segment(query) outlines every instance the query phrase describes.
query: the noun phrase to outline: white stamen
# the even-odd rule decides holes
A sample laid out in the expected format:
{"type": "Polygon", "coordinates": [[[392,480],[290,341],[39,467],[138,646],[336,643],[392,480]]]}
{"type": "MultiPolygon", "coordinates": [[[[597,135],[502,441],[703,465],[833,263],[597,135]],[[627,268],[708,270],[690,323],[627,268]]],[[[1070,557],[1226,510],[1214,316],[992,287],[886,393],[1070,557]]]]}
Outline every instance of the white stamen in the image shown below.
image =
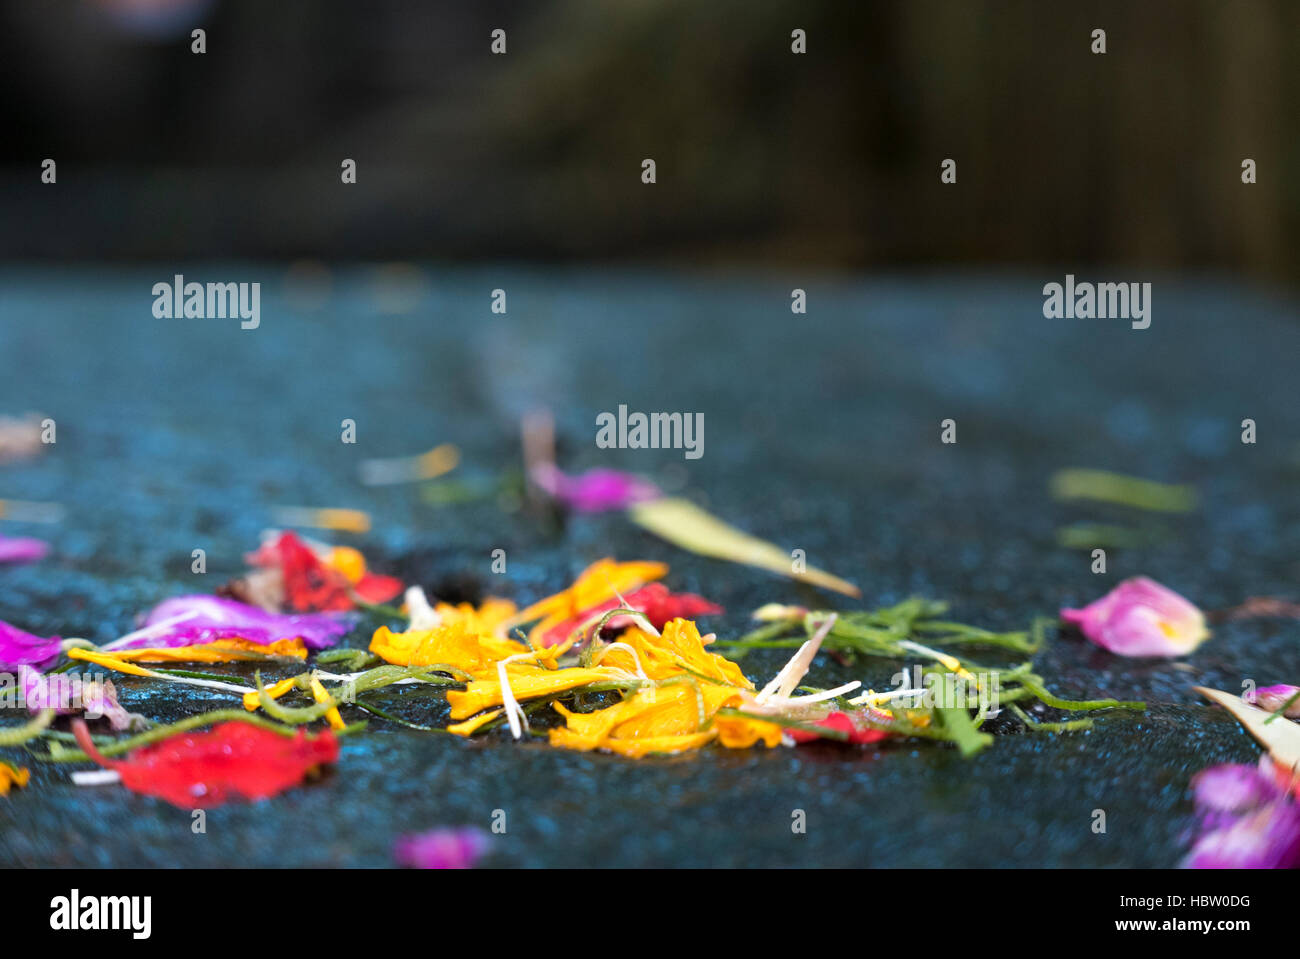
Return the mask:
{"type": "Polygon", "coordinates": [[[109,769],[107,770],[79,771],[71,773],[72,782],[76,785],[83,786],[92,786],[116,783],[120,781],[120,773],[116,770],[109,769]]]}
{"type": "Polygon", "coordinates": [[[860,687],[861,681],[852,681],[834,689],[798,697],[774,695],[764,701],[764,705],[788,708],[794,708],[835,698],[860,687]]]}
{"type": "Polygon", "coordinates": [[[509,724],[512,735],[516,740],[522,738],[523,729],[528,728],[528,722],[526,717],[514,696],[510,686],[506,670],[506,666],[509,662],[524,659],[534,659],[537,654],[530,652],[508,656],[498,662],[497,667],[498,677],[502,695],[502,702],[509,724]]]}
{"type": "Polygon", "coordinates": [[[634,648],[624,642],[614,642],[600,650],[593,659],[591,666],[599,665],[607,653],[617,649],[627,652],[633,659],[637,676],[641,679],[648,682],[649,678],[644,671],[640,663],[638,654],[634,648]]]}
{"type": "Polygon", "coordinates": [[[764,703],[772,696],[787,698],[799,684],[807,673],[823,641],[837,619],[837,614],[831,614],[818,628],[812,637],[802,645],[796,653],[778,673],[755,697],[755,702],[764,703]]]}
{"type": "Polygon", "coordinates": [[[431,606],[422,587],[417,585],[409,588],[405,594],[405,598],[410,624],[411,631],[425,631],[434,629],[441,625],[442,618],[431,606]]]}

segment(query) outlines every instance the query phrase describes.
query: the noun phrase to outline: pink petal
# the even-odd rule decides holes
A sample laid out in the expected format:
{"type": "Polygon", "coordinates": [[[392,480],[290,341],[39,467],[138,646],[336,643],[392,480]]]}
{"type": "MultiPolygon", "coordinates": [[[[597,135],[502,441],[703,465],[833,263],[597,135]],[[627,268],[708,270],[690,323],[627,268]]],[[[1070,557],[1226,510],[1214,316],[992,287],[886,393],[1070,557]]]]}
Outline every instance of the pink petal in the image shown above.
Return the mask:
{"type": "Polygon", "coordinates": [[[485,832],[473,827],[463,827],[455,829],[444,829],[401,837],[394,846],[394,859],[402,866],[425,869],[470,869],[487,850],[491,841],[485,832]]]}
{"type": "Polygon", "coordinates": [[[1063,621],[1077,625],[1088,639],[1112,652],[1126,656],[1178,656],[1188,654],[1209,636],[1204,615],[1197,607],[1175,592],[1146,577],[1138,577],[1121,582],[1109,593],[1081,609],[1061,609],[1060,616],[1063,621]]]}

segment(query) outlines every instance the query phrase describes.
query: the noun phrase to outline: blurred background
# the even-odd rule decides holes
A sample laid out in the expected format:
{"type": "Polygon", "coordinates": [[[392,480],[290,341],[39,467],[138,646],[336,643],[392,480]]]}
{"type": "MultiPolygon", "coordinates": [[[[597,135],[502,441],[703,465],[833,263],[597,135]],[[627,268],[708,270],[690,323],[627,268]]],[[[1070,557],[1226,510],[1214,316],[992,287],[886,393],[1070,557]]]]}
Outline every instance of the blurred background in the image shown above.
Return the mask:
{"type": "Polygon", "coordinates": [[[412,0],[63,0],[0,4],[0,209],[0,256],[13,259],[293,258],[592,259],[803,264],[859,270],[929,265],[1121,264],[1136,269],[1225,271],[1285,283],[1300,275],[1300,73],[1294,67],[1300,5],[1288,0],[1154,0],[1052,4],[1029,0],[916,0],[880,2],[749,0],[540,0],[434,4],[412,0]],[[41,187],[40,162],[58,160],[58,190],[41,187]],[[946,156],[958,160],[958,184],[941,185],[938,166],[946,156]],[[342,189],[339,164],[346,156],[358,162],[358,183],[342,189]],[[793,28],[807,30],[809,54],[790,53],[793,28]],[[490,54],[490,32],[507,30],[507,55],[490,54]],[[658,184],[641,185],[640,162],[656,159],[658,184]],[[194,27],[207,30],[207,54],[189,52],[194,27]],[[1241,161],[1258,162],[1258,184],[1241,184],[1241,161]],[[1107,54],[1092,54],[1090,32],[1107,30],[1107,54]]]}

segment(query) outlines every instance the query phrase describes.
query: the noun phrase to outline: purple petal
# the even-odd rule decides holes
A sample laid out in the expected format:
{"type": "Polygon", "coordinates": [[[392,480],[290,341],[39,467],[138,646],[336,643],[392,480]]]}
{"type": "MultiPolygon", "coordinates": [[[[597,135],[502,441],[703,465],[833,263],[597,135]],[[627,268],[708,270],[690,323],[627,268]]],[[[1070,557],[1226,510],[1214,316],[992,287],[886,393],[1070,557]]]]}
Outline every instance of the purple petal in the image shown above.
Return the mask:
{"type": "Polygon", "coordinates": [[[453,828],[400,837],[394,846],[394,857],[398,864],[406,867],[426,869],[470,869],[487,850],[490,843],[489,835],[474,827],[453,828]]]}
{"type": "Polygon", "coordinates": [[[50,549],[44,541],[32,538],[17,538],[0,536],[0,563],[20,563],[37,561],[45,557],[50,549]]]}
{"type": "Polygon", "coordinates": [[[124,643],[113,644],[113,648],[130,648],[156,646],[177,647],[209,642],[225,638],[239,637],[261,644],[287,638],[301,638],[309,648],[319,650],[333,645],[352,627],[352,617],[338,614],[276,614],[233,600],[207,595],[188,595],[167,600],[157,606],[146,616],[144,628],[124,643]],[[155,631],[148,630],[153,626],[160,627],[155,631]]]}
{"type": "Polygon", "coordinates": [[[56,636],[46,638],[35,636],[0,620],[0,669],[14,670],[23,665],[33,666],[39,669],[45,669],[54,664],[60,654],[61,638],[56,636]]]}

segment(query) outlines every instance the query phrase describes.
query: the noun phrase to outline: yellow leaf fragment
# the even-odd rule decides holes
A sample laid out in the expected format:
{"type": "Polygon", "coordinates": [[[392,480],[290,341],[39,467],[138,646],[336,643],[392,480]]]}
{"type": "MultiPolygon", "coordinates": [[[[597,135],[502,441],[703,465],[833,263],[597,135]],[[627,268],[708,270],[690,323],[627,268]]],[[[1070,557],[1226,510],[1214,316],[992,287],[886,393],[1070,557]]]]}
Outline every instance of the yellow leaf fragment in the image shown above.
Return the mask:
{"type": "Polygon", "coordinates": [[[789,552],[733,527],[687,500],[676,498],[664,498],[634,505],[629,512],[634,522],[664,539],[684,549],[703,555],[760,568],[854,597],[861,596],[860,590],[854,584],[815,567],[795,571],[789,552]]]}

